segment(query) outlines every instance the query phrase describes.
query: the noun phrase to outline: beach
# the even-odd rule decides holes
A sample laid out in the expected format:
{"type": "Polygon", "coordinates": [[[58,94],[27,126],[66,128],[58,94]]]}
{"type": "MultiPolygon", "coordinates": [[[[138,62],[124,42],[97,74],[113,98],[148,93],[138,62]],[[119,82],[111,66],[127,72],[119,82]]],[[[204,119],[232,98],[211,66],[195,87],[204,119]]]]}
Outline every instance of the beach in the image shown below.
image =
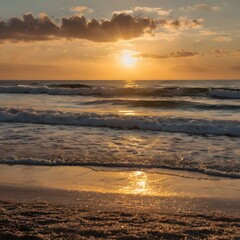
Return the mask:
{"type": "Polygon", "coordinates": [[[2,81],[0,85],[0,212],[1,216],[0,239],[149,239],[239,239],[240,179],[239,138],[240,134],[239,111],[239,81],[137,81],[131,84],[123,81],[2,81]]]}
{"type": "Polygon", "coordinates": [[[5,174],[0,177],[1,184],[0,193],[1,228],[0,233],[1,239],[162,239],[237,239],[239,235],[239,211],[240,207],[239,198],[239,180],[214,177],[207,177],[203,174],[194,177],[187,172],[172,171],[154,172],[146,172],[130,170],[113,172],[113,169],[94,169],[82,167],[77,168],[73,167],[30,167],[20,165],[18,166],[0,166],[1,170],[5,174]]]}

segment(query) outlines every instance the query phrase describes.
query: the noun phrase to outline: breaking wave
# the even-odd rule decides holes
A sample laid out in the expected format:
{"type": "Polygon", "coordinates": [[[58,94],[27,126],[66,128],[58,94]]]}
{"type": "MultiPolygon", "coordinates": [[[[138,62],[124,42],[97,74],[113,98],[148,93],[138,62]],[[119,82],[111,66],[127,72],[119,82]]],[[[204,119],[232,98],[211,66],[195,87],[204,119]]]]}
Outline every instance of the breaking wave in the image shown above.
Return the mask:
{"type": "Polygon", "coordinates": [[[132,129],[145,130],[169,132],[203,135],[223,135],[239,137],[240,135],[240,121],[222,120],[208,120],[185,118],[173,118],[150,116],[131,116],[112,114],[81,113],[65,113],[60,111],[40,110],[16,108],[0,108],[0,122],[9,122],[32,123],[40,124],[63,125],[98,127],[125,129],[132,130],[132,129]]]}
{"type": "Polygon", "coordinates": [[[158,88],[154,87],[144,88],[126,88],[104,87],[94,87],[89,85],[79,84],[50,84],[52,85],[40,86],[27,85],[7,86],[0,86],[0,93],[28,94],[38,94],[61,95],[69,95],[98,96],[148,96],[163,97],[186,96],[198,96],[225,99],[240,99],[240,89],[223,88],[219,89],[209,88],[180,87],[166,87],[158,88]]]}

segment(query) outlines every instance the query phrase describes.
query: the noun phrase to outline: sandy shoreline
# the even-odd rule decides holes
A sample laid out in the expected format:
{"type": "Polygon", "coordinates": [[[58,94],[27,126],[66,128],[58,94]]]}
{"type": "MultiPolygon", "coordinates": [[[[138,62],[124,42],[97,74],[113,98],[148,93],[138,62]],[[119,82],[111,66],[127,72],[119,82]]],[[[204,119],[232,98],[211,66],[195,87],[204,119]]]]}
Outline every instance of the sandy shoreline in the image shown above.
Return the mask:
{"type": "Polygon", "coordinates": [[[185,238],[190,239],[236,239],[240,235],[239,226],[240,219],[239,180],[209,177],[180,172],[148,173],[144,174],[139,170],[134,178],[126,178],[137,171],[118,172],[94,170],[87,168],[72,169],[60,168],[16,166],[10,167],[6,165],[0,166],[2,174],[0,178],[0,212],[1,218],[0,239],[134,239],[181,239],[185,238]],[[74,189],[69,187],[75,185],[74,189]]]}

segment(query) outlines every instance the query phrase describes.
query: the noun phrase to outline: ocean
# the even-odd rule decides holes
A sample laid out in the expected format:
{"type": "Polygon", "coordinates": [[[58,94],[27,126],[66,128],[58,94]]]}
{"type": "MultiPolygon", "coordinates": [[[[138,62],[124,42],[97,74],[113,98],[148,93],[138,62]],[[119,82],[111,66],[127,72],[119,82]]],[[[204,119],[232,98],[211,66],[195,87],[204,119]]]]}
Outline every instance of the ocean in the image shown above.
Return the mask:
{"type": "Polygon", "coordinates": [[[115,170],[121,169],[141,169],[148,171],[159,169],[181,170],[240,179],[240,81],[193,81],[0,81],[0,164],[13,164],[59,166],[73,166],[110,167],[115,170]]]}

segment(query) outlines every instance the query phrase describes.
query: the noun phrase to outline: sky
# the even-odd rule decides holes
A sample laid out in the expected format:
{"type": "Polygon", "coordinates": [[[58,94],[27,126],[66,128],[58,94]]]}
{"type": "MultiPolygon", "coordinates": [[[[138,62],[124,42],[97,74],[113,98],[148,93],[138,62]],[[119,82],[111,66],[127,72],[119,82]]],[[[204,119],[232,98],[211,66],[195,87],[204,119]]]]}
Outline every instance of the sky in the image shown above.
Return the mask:
{"type": "Polygon", "coordinates": [[[130,80],[225,79],[240,79],[240,0],[140,0],[20,0],[0,0],[0,80],[29,80],[130,80]]]}

